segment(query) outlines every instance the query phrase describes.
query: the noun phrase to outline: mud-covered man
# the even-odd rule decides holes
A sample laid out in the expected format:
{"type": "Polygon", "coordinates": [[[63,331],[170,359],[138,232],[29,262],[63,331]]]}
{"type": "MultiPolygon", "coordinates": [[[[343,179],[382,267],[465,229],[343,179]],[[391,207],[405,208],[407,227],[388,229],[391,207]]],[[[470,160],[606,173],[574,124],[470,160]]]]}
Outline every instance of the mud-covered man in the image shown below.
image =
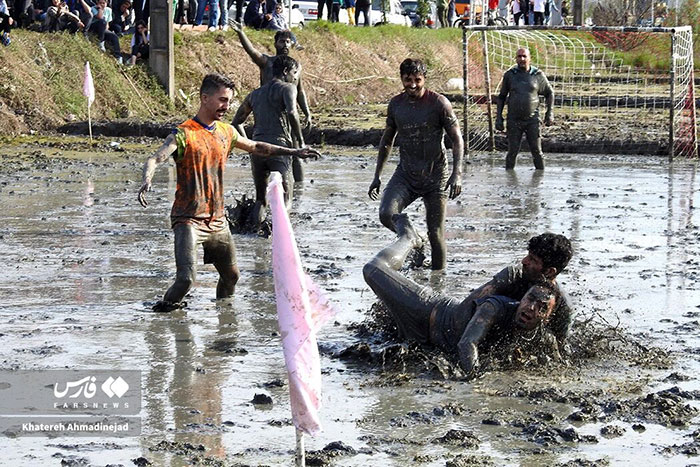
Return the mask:
{"type": "MultiPolygon", "coordinates": [[[[505,288],[505,280],[493,281],[483,286],[462,301],[438,293],[426,286],[421,286],[398,272],[411,250],[422,246],[422,240],[413,228],[405,214],[394,215],[394,223],[399,239],[378,253],[363,269],[365,281],[386,305],[396,324],[401,337],[438,346],[448,353],[457,357],[462,368],[468,374],[472,374],[479,366],[479,352],[489,344],[519,333],[531,333],[533,337],[542,331],[542,338],[557,351],[565,343],[569,330],[571,316],[557,317],[557,313],[570,312],[570,308],[562,309],[563,297],[555,281],[547,277],[566,266],[571,256],[571,246],[558,241],[551,245],[553,249],[545,254],[539,253],[552,263],[542,263],[533,251],[527,255],[528,278],[520,281],[523,291],[514,289],[512,280],[510,289],[505,288]],[[502,294],[509,291],[510,296],[502,294]]],[[[539,239],[552,238],[553,234],[543,234],[532,239],[538,248],[544,245],[539,239]]]]}
{"type": "Polygon", "coordinates": [[[379,216],[383,225],[395,232],[393,215],[401,212],[416,199],[422,198],[425,205],[429,240],[432,253],[432,270],[444,269],[446,261],[446,249],[444,237],[444,223],[448,195],[452,200],[461,193],[461,170],[463,151],[463,142],[457,119],[450,103],[445,97],[425,88],[426,66],[421,60],[407,59],[400,64],[400,75],[404,91],[390,100],[387,112],[386,126],[380,144],[374,178],[369,188],[369,198],[377,200],[381,184],[380,177],[395,141],[400,146],[398,166],[385,188],[380,205],[379,216]],[[444,140],[445,132],[450,137],[452,144],[452,171],[449,175],[444,140]]]}
{"type": "MultiPolygon", "coordinates": [[[[270,56],[262,53],[255,49],[238,22],[232,25],[233,30],[237,33],[244,49],[248,54],[252,60],[260,68],[260,85],[262,86],[273,79],[273,63],[276,57],[284,55],[288,56],[291,48],[295,41],[292,32],[288,30],[282,31],[277,31],[274,37],[275,56],[270,56]]],[[[312,118],[308,103],[307,95],[304,89],[301,73],[302,68],[300,64],[296,82],[294,83],[297,87],[297,101],[299,108],[306,118],[306,128],[312,126],[312,118]]],[[[293,158],[293,173],[295,181],[300,182],[304,180],[304,173],[301,161],[297,158],[293,158]]],[[[301,142],[295,141],[297,145],[301,146],[301,142]]]]}
{"type": "MultiPolygon", "coordinates": [[[[255,120],[252,139],[286,147],[294,148],[294,138],[304,147],[304,142],[297,110],[297,89],[296,84],[300,67],[294,59],[286,55],[281,55],[276,57],[273,63],[273,79],[261,87],[247,95],[233,119],[232,124],[241,136],[246,136],[243,124],[252,111],[255,120]]],[[[285,202],[289,209],[291,202],[291,156],[287,155],[264,157],[251,155],[251,168],[255,186],[256,198],[250,221],[255,227],[264,220],[264,210],[267,205],[266,196],[267,183],[270,172],[276,171],[282,174],[285,202]]]]}
{"type": "Polygon", "coordinates": [[[236,262],[235,245],[224,215],[223,183],[225,166],[229,154],[234,147],[261,157],[270,157],[274,155],[296,155],[302,158],[319,157],[319,152],[308,148],[293,149],[250,140],[239,135],[233,127],[221,121],[231,102],[234,86],[231,80],[219,74],[208,74],[203,80],[200,90],[200,106],[196,116],[179,125],[175,131],[167,137],[163,145],[144,163],[142,185],[138,193],[138,200],[142,206],[147,207],[145,193],[152,190],[152,179],[158,165],[173,157],[176,165],[177,179],[175,198],[171,212],[171,223],[175,238],[176,279],[163,298],[153,307],[154,311],[168,312],[183,306],[182,299],[193,285],[196,275],[197,245],[202,244],[204,251],[204,264],[213,264],[220,276],[217,286],[217,299],[231,297],[240,274],[236,262]]]}
{"type": "Polygon", "coordinates": [[[504,132],[503,109],[508,103],[507,123],[505,127],[508,144],[505,169],[514,169],[523,134],[525,133],[532,156],[535,168],[539,170],[544,170],[544,163],[541,145],[539,111],[539,95],[545,96],[546,110],[544,120],[546,126],[553,125],[552,110],[554,96],[550,83],[542,71],[531,65],[530,51],[526,48],[519,48],[516,53],[516,65],[504,73],[500,92],[497,98],[496,129],[504,132]]]}

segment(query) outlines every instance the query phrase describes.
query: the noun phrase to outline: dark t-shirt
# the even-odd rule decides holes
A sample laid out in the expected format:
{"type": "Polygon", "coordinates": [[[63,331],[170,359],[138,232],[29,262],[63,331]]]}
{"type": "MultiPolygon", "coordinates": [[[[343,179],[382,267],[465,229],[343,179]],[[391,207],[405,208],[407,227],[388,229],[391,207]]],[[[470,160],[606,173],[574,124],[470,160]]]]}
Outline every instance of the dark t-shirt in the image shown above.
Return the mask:
{"type": "MultiPolygon", "coordinates": [[[[508,266],[494,276],[491,282],[495,289],[491,292],[495,295],[506,296],[518,301],[522,299],[526,292],[531,288],[533,284],[523,277],[522,265],[508,266]]],[[[575,314],[567,295],[557,284],[555,289],[556,291],[556,302],[554,311],[547,326],[552,332],[559,342],[565,341],[569,334],[574,315],[575,314]]]]}
{"type": "Polygon", "coordinates": [[[386,126],[395,129],[397,133],[396,143],[399,147],[400,160],[397,170],[402,170],[410,183],[424,184],[426,178],[433,179],[437,182],[441,180],[447,169],[444,141],[444,134],[446,130],[457,124],[457,119],[449,102],[445,97],[429,90],[425,90],[424,94],[419,100],[410,99],[406,93],[401,93],[390,100],[387,112],[386,126]]]}
{"type": "Polygon", "coordinates": [[[498,296],[488,296],[481,299],[464,301],[459,304],[453,301],[445,302],[437,308],[434,322],[431,331],[431,342],[449,353],[458,354],[457,346],[474,315],[479,307],[486,307],[489,315],[495,314],[496,320],[489,329],[485,337],[496,335],[502,335],[504,331],[512,329],[514,324],[514,316],[519,302],[508,297],[498,296]]]}
{"type": "Polygon", "coordinates": [[[252,92],[248,97],[255,119],[255,124],[252,139],[286,147],[293,147],[293,143],[288,113],[295,111],[296,89],[294,85],[277,80],[272,81],[252,92]]]}
{"type": "Polygon", "coordinates": [[[539,95],[547,96],[552,94],[552,88],[544,73],[532,65],[529,72],[521,70],[516,66],[507,71],[503,77],[499,98],[503,101],[507,98],[508,107],[507,120],[527,120],[533,117],[539,116],[539,95]]]}

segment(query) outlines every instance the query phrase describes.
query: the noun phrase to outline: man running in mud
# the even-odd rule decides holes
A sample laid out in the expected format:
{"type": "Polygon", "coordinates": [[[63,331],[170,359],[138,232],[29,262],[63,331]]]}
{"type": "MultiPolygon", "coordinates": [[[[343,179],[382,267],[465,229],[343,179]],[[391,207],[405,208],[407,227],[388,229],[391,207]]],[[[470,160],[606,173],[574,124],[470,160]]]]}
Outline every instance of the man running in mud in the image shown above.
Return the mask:
{"type": "Polygon", "coordinates": [[[394,232],[393,215],[401,212],[416,199],[422,198],[425,205],[429,240],[432,252],[432,270],[444,269],[446,261],[446,249],[444,237],[444,223],[448,194],[451,200],[461,194],[461,181],[463,142],[457,119],[449,102],[445,97],[425,88],[426,66],[421,60],[407,59],[400,64],[400,76],[405,91],[391,99],[387,112],[386,126],[380,143],[375,175],[368,192],[370,199],[377,200],[381,183],[380,177],[395,140],[400,147],[399,163],[383,194],[379,211],[380,222],[394,232]],[[444,140],[445,131],[452,141],[453,168],[449,179],[444,140]]]}
{"type": "MultiPolygon", "coordinates": [[[[238,23],[233,22],[232,29],[238,34],[241,44],[252,60],[260,69],[260,85],[262,86],[273,79],[273,72],[272,67],[275,58],[282,55],[287,56],[294,42],[293,36],[290,30],[281,31],[277,31],[274,37],[274,44],[276,52],[276,56],[271,56],[261,53],[255,49],[243,30],[242,26],[238,23]]],[[[303,85],[301,75],[301,65],[299,65],[299,72],[295,83],[297,87],[297,101],[300,108],[306,118],[306,127],[310,128],[312,124],[312,117],[310,111],[306,94],[303,85]]],[[[293,158],[293,169],[294,181],[299,182],[303,181],[304,177],[303,167],[299,158],[293,158]]],[[[300,145],[301,141],[296,141],[295,144],[300,145]]]]}
{"type": "MultiPolygon", "coordinates": [[[[456,355],[462,368],[468,375],[472,375],[479,365],[479,348],[492,341],[508,338],[509,333],[532,333],[532,339],[545,327],[555,336],[559,345],[566,341],[566,333],[559,342],[558,330],[553,325],[559,301],[563,300],[555,281],[547,279],[547,275],[566,266],[571,255],[570,244],[568,250],[562,242],[556,241],[546,257],[552,263],[544,263],[538,256],[540,271],[535,275],[534,252],[528,254],[533,279],[518,298],[501,295],[496,287],[478,289],[481,294],[473,293],[462,301],[439,294],[426,286],[421,286],[398,272],[411,250],[422,246],[422,239],[414,230],[406,214],[396,214],[393,220],[399,238],[392,244],[379,252],[363,269],[365,281],[386,305],[396,323],[400,337],[436,345],[449,354],[456,355]]],[[[553,237],[566,237],[543,234],[530,240],[530,245],[542,246],[541,240],[553,237]]],[[[548,333],[541,333],[544,340],[553,343],[548,333]]]]}
{"type": "Polygon", "coordinates": [[[544,124],[549,127],[553,124],[552,115],[552,109],[554,98],[553,92],[549,82],[543,72],[530,64],[531,60],[529,48],[519,48],[516,53],[516,66],[506,71],[503,77],[500,93],[497,98],[497,109],[495,126],[498,131],[504,131],[503,109],[507,101],[508,108],[506,132],[508,144],[508,150],[505,167],[507,170],[514,169],[522,138],[524,132],[532,155],[535,168],[539,170],[544,170],[543,154],[541,147],[539,112],[539,95],[544,95],[546,104],[546,110],[544,124]]]}
{"type": "MultiPolygon", "coordinates": [[[[297,88],[295,84],[298,78],[299,66],[295,60],[287,55],[278,55],[273,62],[273,79],[261,87],[247,95],[233,119],[232,124],[241,136],[247,137],[243,125],[252,111],[256,120],[252,139],[290,148],[294,147],[294,138],[304,147],[304,142],[297,110],[297,88]]],[[[291,204],[291,185],[290,175],[291,157],[286,155],[267,157],[252,155],[251,166],[256,192],[255,204],[249,221],[252,226],[259,226],[264,219],[265,208],[267,204],[266,197],[267,183],[270,172],[276,171],[282,174],[285,202],[288,209],[291,204]]]]}
{"type": "Polygon", "coordinates": [[[142,206],[147,207],[145,193],[153,188],[151,182],[157,166],[172,156],[175,161],[177,173],[177,187],[171,213],[171,222],[175,238],[176,279],[163,298],[153,307],[154,311],[167,312],[186,306],[181,300],[192,286],[196,277],[197,246],[201,243],[204,249],[204,263],[214,265],[220,276],[217,286],[217,300],[232,296],[240,274],[236,262],[235,245],[224,215],[223,182],[225,165],[229,154],[234,147],[261,157],[270,157],[274,155],[296,155],[302,158],[314,158],[320,155],[317,151],[308,148],[294,149],[253,141],[239,135],[233,127],[221,121],[229,106],[233,95],[234,84],[231,80],[219,74],[208,74],[203,80],[200,90],[200,106],[196,116],[179,125],[175,131],[167,137],[163,145],[144,163],[142,185],[138,193],[138,200],[142,206]]]}

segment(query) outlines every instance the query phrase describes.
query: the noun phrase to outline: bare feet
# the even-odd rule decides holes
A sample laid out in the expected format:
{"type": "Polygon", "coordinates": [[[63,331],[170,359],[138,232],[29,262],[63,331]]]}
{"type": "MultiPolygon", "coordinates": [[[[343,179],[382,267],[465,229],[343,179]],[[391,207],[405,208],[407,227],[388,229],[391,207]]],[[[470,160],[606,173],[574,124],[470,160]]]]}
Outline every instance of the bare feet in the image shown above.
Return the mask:
{"type": "Polygon", "coordinates": [[[415,248],[421,248],[423,245],[423,240],[413,227],[406,213],[399,213],[392,216],[392,221],[397,233],[401,237],[405,237],[410,240],[415,248]]]}

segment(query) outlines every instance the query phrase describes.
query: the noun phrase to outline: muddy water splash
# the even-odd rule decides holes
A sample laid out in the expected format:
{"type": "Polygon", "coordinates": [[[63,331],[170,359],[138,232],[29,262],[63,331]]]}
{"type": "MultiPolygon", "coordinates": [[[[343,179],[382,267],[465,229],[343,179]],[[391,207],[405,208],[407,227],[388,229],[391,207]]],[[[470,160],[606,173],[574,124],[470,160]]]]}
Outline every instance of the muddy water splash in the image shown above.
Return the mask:
{"type": "MultiPolygon", "coordinates": [[[[700,303],[695,165],[648,158],[549,155],[545,174],[533,172],[525,156],[515,172],[505,173],[502,157],[481,156],[465,169],[463,194],[447,208],[448,267],[444,274],[418,268],[407,272],[413,279],[460,298],[509,263],[522,258],[528,237],[546,230],[567,234],[577,253],[560,280],[584,318],[596,315],[649,349],[662,346],[671,359],[635,362],[615,357],[581,359],[564,366],[490,372],[469,383],[400,367],[385,368],[331,357],[359,341],[350,324],[361,322],[376,299],[362,280],[361,266],[393,237],[377,220],[378,205],[366,197],[373,172],[375,150],[330,149],[330,157],[307,165],[308,179],[295,200],[292,218],[304,264],[341,310],[336,322],[321,333],[324,379],[323,435],[306,443],[319,463],[338,465],[470,465],[475,463],[553,465],[579,459],[632,463],[653,460],[686,465],[697,440],[697,406],[700,303]]],[[[290,465],[294,446],[281,348],[276,325],[269,239],[251,235],[235,236],[242,277],[232,302],[214,302],[217,275],[212,268],[200,266],[197,286],[188,299],[188,308],[168,315],[147,313],[148,305],[160,297],[173,278],[174,264],[168,216],[175,185],[173,168],[158,170],[147,210],[136,203],[142,161],[151,149],[116,151],[105,144],[96,153],[32,146],[1,149],[0,185],[2,281],[0,285],[1,356],[4,369],[64,368],[140,369],[143,373],[143,435],[137,439],[22,438],[1,440],[7,465],[49,465],[60,461],[128,464],[141,457],[157,465],[211,464],[290,465]],[[269,395],[273,404],[253,403],[257,393],[269,395]]],[[[227,166],[227,203],[253,192],[248,161],[236,155],[227,166]]],[[[422,231],[424,211],[418,202],[407,211],[422,231]]]]}

